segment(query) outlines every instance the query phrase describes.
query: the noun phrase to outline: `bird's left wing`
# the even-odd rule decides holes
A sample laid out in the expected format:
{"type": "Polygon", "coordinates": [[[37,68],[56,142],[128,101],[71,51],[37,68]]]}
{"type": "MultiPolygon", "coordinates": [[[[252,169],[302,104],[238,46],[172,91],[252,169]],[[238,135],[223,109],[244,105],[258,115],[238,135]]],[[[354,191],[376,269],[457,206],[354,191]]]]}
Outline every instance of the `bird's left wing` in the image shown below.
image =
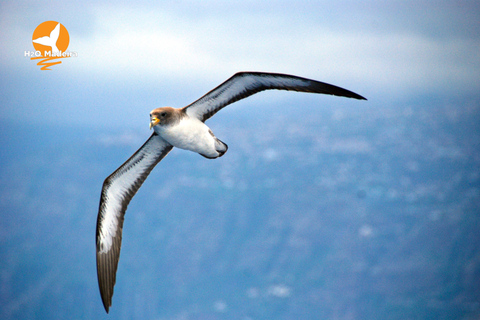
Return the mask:
{"type": "Polygon", "coordinates": [[[32,42],[37,43],[44,45],[48,45],[47,44],[50,39],[48,36],[43,36],[45,37],[42,37],[32,40],[32,42]]]}
{"type": "Polygon", "coordinates": [[[249,72],[239,72],[214,89],[209,92],[196,101],[184,108],[188,115],[203,121],[208,119],[221,109],[232,103],[261,91],[274,89],[325,94],[365,100],[365,98],[351,91],[326,83],[291,75],[275,73],[249,72]]]}
{"type": "Polygon", "coordinates": [[[119,259],[122,235],[122,231],[125,212],[130,201],[136,193],[154,167],[170,152],[173,147],[154,132],[143,146],[122,165],[105,180],[102,189],[97,221],[96,238],[97,276],[102,300],[107,313],[111,304],[116,277],[116,272],[119,259]]]}

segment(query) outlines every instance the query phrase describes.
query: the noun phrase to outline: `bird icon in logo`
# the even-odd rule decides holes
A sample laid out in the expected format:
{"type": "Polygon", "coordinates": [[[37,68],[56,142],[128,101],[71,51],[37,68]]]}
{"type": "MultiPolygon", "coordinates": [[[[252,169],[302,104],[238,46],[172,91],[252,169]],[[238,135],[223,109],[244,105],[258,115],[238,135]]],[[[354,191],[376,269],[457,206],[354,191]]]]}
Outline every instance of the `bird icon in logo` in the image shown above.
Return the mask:
{"type": "Polygon", "coordinates": [[[54,56],[61,52],[60,51],[57,47],[57,42],[60,35],[60,23],[58,23],[52,31],[51,31],[49,36],[45,36],[35,39],[32,40],[32,42],[40,44],[46,46],[50,46],[51,48],[51,52],[54,56]]]}
{"type": "Polygon", "coordinates": [[[64,25],[56,21],[46,21],[37,26],[33,33],[32,38],[32,43],[36,51],[40,52],[42,56],[47,57],[56,57],[63,56],[63,53],[65,53],[68,47],[70,39],[69,33],[64,25]]]}

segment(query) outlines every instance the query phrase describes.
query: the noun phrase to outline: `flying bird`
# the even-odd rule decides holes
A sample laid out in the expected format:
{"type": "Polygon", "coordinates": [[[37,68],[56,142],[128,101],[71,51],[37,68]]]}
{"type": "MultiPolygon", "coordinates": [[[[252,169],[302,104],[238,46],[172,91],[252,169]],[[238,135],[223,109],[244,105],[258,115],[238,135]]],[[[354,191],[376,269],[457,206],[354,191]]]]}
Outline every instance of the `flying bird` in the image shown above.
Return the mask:
{"type": "Polygon", "coordinates": [[[52,54],[57,54],[60,52],[56,45],[57,42],[60,34],[60,23],[58,23],[55,28],[51,31],[50,36],[46,36],[42,37],[32,40],[35,44],[36,43],[46,46],[49,46],[53,49],[51,50],[52,54]]]}
{"type": "Polygon", "coordinates": [[[214,89],[186,107],[180,108],[163,107],[152,110],[150,114],[150,128],[155,131],[144,144],[123,164],[109,176],[105,180],[102,188],[96,230],[96,253],[98,282],[103,303],[107,314],[111,305],[121,245],[123,223],[126,210],[129,203],[155,166],[175,147],[195,152],[207,158],[212,159],[223,156],[228,149],[227,145],[216,137],[205,122],[221,109],[230,104],[264,90],[274,89],[326,94],[364,100],[365,98],[348,90],[322,82],[285,74],[252,72],[239,72],[214,89]]]}

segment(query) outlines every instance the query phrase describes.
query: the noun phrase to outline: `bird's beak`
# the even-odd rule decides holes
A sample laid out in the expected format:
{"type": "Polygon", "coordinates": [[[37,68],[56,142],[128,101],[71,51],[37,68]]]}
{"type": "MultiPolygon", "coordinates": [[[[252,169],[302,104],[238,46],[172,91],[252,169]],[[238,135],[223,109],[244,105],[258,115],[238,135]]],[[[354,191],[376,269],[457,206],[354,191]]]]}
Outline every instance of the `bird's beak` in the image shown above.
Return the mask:
{"type": "Polygon", "coordinates": [[[149,127],[151,129],[159,123],[160,123],[160,120],[158,118],[154,117],[152,117],[150,122],[149,127]]]}

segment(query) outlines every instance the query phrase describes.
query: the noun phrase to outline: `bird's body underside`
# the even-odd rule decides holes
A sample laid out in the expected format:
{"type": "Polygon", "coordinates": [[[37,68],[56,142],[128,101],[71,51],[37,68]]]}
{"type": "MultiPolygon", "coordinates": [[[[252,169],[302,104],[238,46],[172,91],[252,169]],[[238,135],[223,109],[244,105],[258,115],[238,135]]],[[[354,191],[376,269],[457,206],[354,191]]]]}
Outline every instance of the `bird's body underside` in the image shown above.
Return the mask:
{"type": "MultiPolygon", "coordinates": [[[[216,137],[208,126],[203,122],[195,118],[192,118],[186,115],[175,125],[165,126],[157,125],[153,127],[156,133],[173,146],[182,149],[198,153],[203,156],[212,159],[222,156],[226,152],[228,147],[216,137]]],[[[159,108],[152,111],[152,115],[155,112],[162,112],[163,108],[159,108]]]]}

